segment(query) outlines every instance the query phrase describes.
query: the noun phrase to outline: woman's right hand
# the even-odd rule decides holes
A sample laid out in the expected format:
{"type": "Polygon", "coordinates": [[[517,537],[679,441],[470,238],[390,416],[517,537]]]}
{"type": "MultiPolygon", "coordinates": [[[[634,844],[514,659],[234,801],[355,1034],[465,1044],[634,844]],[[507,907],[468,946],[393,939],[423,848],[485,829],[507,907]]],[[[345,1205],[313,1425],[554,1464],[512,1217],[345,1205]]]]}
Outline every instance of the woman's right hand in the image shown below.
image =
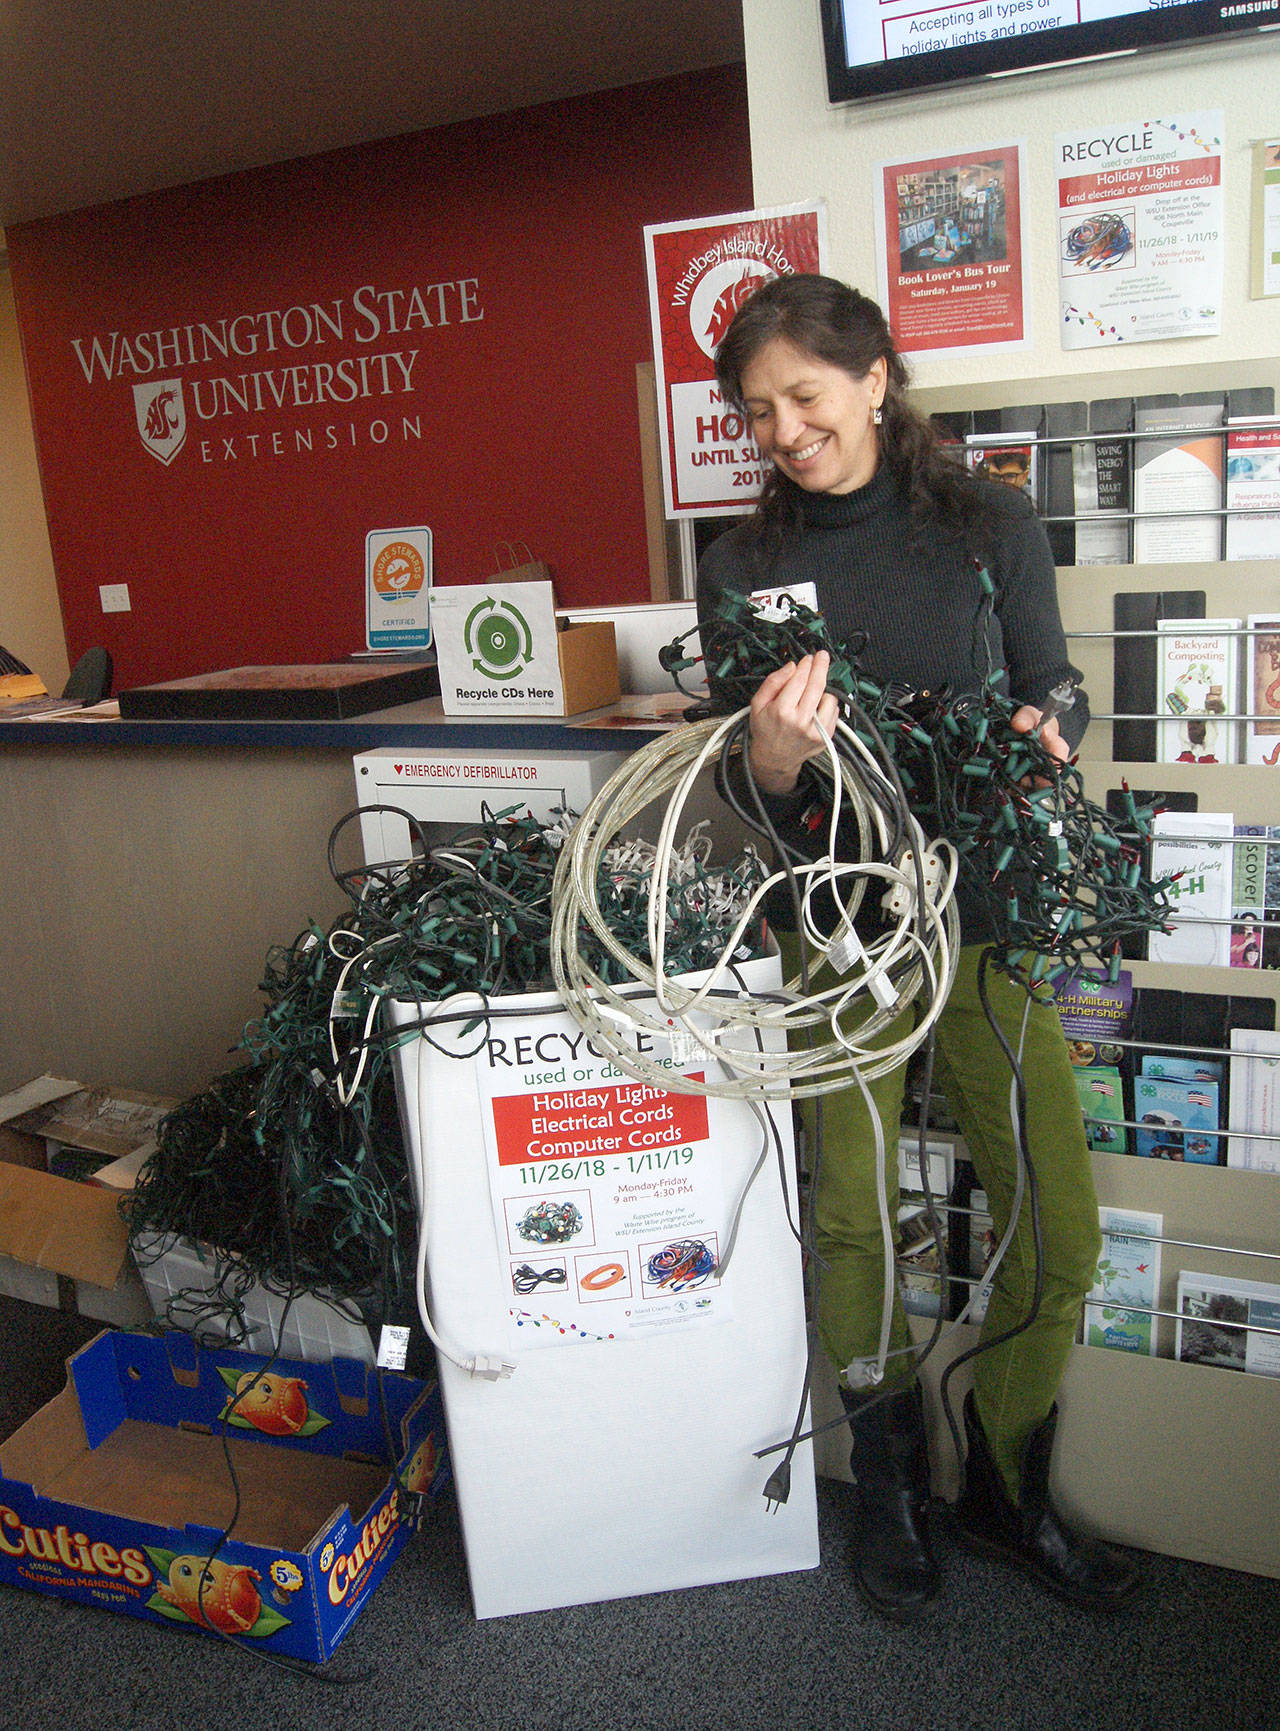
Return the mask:
{"type": "Polygon", "coordinates": [[[838,709],[836,697],[825,690],[831,657],[824,650],[794,663],[787,663],[764,678],[750,704],[749,763],[756,784],[762,793],[778,796],[793,792],[803,763],[826,750],[822,734],[833,735],[838,709]]]}

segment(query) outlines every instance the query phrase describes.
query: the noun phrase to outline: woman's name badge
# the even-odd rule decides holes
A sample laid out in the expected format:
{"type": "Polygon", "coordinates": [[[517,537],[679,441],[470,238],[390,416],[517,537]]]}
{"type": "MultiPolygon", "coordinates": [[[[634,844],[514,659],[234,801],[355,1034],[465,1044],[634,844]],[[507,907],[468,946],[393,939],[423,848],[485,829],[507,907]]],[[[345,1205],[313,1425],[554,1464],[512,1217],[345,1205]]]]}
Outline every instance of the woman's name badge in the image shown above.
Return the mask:
{"type": "Polygon", "coordinates": [[[774,587],[753,591],[750,596],[751,605],[762,619],[776,622],[784,620],[790,611],[788,602],[799,603],[817,612],[816,584],[810,581],[794,585],[774,587]]]}

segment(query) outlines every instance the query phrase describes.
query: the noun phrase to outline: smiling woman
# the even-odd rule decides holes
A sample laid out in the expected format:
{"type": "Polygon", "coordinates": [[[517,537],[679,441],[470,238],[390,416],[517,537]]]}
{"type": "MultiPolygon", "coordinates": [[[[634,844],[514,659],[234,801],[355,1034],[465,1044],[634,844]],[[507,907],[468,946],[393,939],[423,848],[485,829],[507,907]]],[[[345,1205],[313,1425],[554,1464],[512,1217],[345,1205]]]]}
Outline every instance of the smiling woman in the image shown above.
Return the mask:
{"type": "MultiPolygon", "coordinates": [[[[724,399],[746,416],[771,468],[755,516],[711,544],[698,567],[698,607],[705,646],[755,591],[787,589],[819,611],[832,643],[850,646],[860,674],[910,701],[946,692],[958,698],[995,688],[1012,701],[1012,731],[1032,731],[1059,761],[1077,746],[1089,713],[1082,692],[1060,716],[1048,715],[1049,693],[1080,680],[1066,656],[1052,559],[1044,529],[1018,489],[968,473],[906,399],[907,372],[879,306],[853,288],[823,276],[777,276],[740,306],[715,357],[724,399]]],[[[976,1548],[1007,1557],[1060,1595],[1095,1608],[1118,1604],[1137,1583],[1120,1554],[1065,1529],[1046,1498],[1057,1388],[1098,1256],[1097,1203],[1071,1066],[1056,1009],[1010,978],[988,979],[991,919],[962,884],[958,896],[962,943],[954,983],[936,1025],[937,1065],[1003,1241],[965,1417],[970,1447],[965,1491],[955,1508],[959,1532],[976,1548]],[[1008,1056],[1020,1048],[1026,1100],[1012,1109],[1008,1056]],[[1025,1189],[1035,1192],[1036,1232],[1017,1219],[1025,1189]]],[[[893,1282],[892,1221],[897,1218],[896,1147],[904,1101],[905,1067],[871,1062],[915,1029],[917,1002],[882,1029],[861,1029],[859,1084],[826,1097],[824,1134],[809,1124],[815,1159],[814,1240],[819,1335],[839,1374],[852,1432],[854,1583],[872,1606],[899,1622],[919,1615],[941,1584],[926,1525],[930,1482],[914,1350],[893,1282]]],[[[840,712],[826,649],[765,672],[752,699],[745,752],[725,770],[731,798],[797,867],[829,849],[844,862],[911,860],[908,844],[886,835],[879,850],[844,820],[831,843],[832,780],[821,773],[840,712]]],[[[846,942],[877,943],[884,924],[870,896],[854,916],[810,897],[802,916],[832,962],[846,942]]],[[[781,932],[795,926],[799,892],[770,904],[770,923],[781,932]]]]}
{"type": "Polygon", "coordinates": [[[879,464],[878,443],[875,432],[886,387],[887,366],[883,358],[875,360],[861,377],[809,355],[784,337],[777,337],[762,348],[742,374],[742,391],[748,418],[763,455],[806,491],[845,494],[868,483],[879,464]]]}

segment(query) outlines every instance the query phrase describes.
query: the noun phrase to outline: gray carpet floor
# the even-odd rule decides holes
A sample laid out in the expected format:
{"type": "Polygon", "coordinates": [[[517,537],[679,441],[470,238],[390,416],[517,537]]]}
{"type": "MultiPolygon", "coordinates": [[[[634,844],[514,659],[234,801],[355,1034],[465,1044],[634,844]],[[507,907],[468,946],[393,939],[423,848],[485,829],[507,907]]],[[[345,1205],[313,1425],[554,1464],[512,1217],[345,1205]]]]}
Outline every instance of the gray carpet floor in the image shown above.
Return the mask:
{"type": "MultiPolygon", "coordinates": [[[[171,1630],[10,1588],[0,1589],[0,1725],[31,1731],[251,1731],[370,1731],[777,1731],[991,1731],[1280,1731],[1280,1582],[1152,1555],[1142,1599],[1116,1618],[1082,1613],[1031,1587],[1013,1570],[973,1558],[942,1534],[946,1594],[927,1617],[908,1630],[887,1625],[864,1608],[848,1583],[843,1561],[846,1486],[823,1480],[818,1487],[823,1564],[814,1571],[479,1622],[472,1613],[454,1509],[447,1500],[401,1556],[328,1666],[296,1675],[200,1633],[171,1630]]],[[[78,1320],[0,1300],[0,1438],[63,1383],[62,1357],[94,1331],[78,1320]]]]}

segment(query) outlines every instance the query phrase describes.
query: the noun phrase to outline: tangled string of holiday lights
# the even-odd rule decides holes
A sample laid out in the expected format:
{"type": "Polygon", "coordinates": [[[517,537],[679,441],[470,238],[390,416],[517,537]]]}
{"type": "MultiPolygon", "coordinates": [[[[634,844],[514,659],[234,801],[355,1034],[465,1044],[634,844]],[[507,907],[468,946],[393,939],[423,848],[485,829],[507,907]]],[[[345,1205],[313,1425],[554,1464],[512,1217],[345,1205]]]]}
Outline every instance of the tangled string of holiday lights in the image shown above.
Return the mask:
{"type": "MultiPolygon", "coordinates": [[[[726,713],[745,707],[769,670],[822,649],[832,656],[827,688],[836,694],[842,717],[868,748],[888,753],[926,833],[947,838],[958,852],[961,883],[981,906],[994,933],[992,964],[1030,983],[1055,980],[1078,967],[1101,967],[1115,980],[1127,940],[1167,926],[1171,877],[1152,879],[1146,868],[1155,808],[1137,804],[1126,784],[1124,813],[1116,818],[1087,796],[1079,767],[1056,759],[1035,733],[1018,733],[1011,724],[1018,705],[1001,690],[1002,670],[989,668],[978,692],[957,695],[918,692],[901,685],[882,686],[865,675],[857,661],[862,646],[833,641],[820,614],[784,596],[779,618],[764,618],[745,595],[726,594],[720,616],[702,626],[703,661],[713,707],[726,713]]],[[[659,659],[683,691],[692,696],[682,678],[698,660],[685,648],[690,631],[663,648],[659,659]]],[[[974,643],[984,643],[993,587],[986,571],[979,573],[984,599],[975,619],[974,643]]],[[[809,766],[817,779],[827,774],[822,758],[809,766]]]]}
{"type": "MultiPolygon", "coordinates": [[[[358,811],[336,824],[328,843],[329,868],[351,903],[326,931],[313,922],[293,943],[269,951],[261,984],[266,1006],[241,1036],[242,1062],[162,1120],[155,1149],[124,1209],[135,1244],[159,1255],[174,1236],[209,1246],[211,1286],[175,1293],[168,1318],[174,1326],[237,1344],[246,1340],[245,1299],[255,1286],[330,1294],[336,1300],[405,1299],[416,1227],[390,1060],[394,1043],[429,1033],[436,1007],[461,992],[482,1039],[487,1006],[506,995],[543,992],[551,986],[551,889],[571,814],[545,825],[520,808],[491,813],[434,848],[411,816],[423,852],[413,859],[338,869],[337,842],[358,811]],[[378,1010],[389,996],[421,1005],[424,1026],[382,1027],[378,1010]]],[[[681,967],[696,968],[719,953],[720,938],[766,873],[759,855],[749,847],[721,866],[713,865],[706,837],[687,837],[667,886],[668,937],[681,967]]],[[[617,929],[637,941],[647,922],[654,848],[626,840],[601,862],[600,897],[617,929]]],[[[619,980],[623,973],[587,932],[583,941],[604,972],[619,980]]]]}

